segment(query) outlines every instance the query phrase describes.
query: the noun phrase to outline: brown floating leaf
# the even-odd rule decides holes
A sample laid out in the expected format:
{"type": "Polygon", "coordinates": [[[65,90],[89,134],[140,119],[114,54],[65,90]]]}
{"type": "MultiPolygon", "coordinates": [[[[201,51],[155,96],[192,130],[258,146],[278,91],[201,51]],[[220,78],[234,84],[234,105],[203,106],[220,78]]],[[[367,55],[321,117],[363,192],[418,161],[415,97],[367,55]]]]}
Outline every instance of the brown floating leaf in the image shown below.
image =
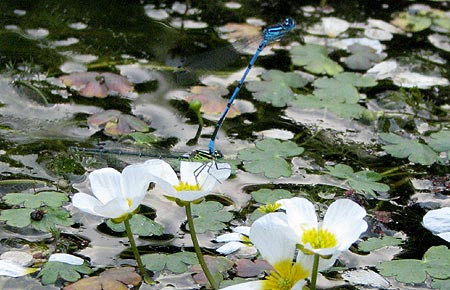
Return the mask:
{"type": "Polygon", "coordinates": [[[241,259],[236,262],[236,264],[237,276],[246,278],[249,277],[254,277],[259,275],[265,272],[272,270],[272,266],[267,262],[264,260],[255,260],[255,262],[252,261],[247,259],[241,259]]]}
{"type": "Polygon", "coordinates": [[[121,267],[117,268],[109,269],[103,272],[98,276],[85,278],[63,288],[65,290],[87,290],[85,289],[94,290],[129,290],[128,285],[137,286],[142,280],[141,276],[136,273],[134,267],[121,267]]]}
{"type": "Polygon", "coordinates": [[[88,97],[96,97],[103,98],[111,94],[118,94],[123,95],[133,90],[132,83],[125,77],[112,73],[106,72],[102,73],[94,72],[77,72],[69,75],[61,76],[60,78],[64,84],[74,89],[78,89],[80,94],[80,95],[88,97]]]}
{"type": "MultiPolygon", "coordinates": [[[[228,100],[222,97],[223,96],[228,94],[228,90],[222,87],[216,86],[207,86],[209,87],[201,86],[192,86],[191,91],[192,95],[188,96],[185,100],[189,102],[193,100],[199,100],[202,104],[200,111],[203,113],[210,115],[218,115],[222,113],[227,104],[228,100]]],[[[232,118],[237,116],[242,113],[234,106],[232,106],[229,111],[227,117],[232,118]]]]}
{"type": "Polygon", "coordinates": [[[130,133],[134,131],[143,132],[148,132],[149,128],[147,123],[133,116],[124,114],[119,111],[115,110],[107,110],[102,112],[96,113],[90,116],[87,120],[88,124],[95,126],[105,125],[104,133],[110,136],[115,136],[122,135],[130,133]]]}

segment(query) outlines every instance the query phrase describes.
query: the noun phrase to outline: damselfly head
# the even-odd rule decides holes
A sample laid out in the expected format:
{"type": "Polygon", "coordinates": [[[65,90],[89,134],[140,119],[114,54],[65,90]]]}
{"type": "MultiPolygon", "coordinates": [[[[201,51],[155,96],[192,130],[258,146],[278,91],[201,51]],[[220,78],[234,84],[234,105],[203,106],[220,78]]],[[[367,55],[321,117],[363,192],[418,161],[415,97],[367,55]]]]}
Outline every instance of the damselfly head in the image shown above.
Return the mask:
{"type": "Polygon", "coordinates": [[[289,31],[295,28],[296,24],[295,20],[292,18],[289,17],[284,20],[284,26],[287,31],[289,31]]]}

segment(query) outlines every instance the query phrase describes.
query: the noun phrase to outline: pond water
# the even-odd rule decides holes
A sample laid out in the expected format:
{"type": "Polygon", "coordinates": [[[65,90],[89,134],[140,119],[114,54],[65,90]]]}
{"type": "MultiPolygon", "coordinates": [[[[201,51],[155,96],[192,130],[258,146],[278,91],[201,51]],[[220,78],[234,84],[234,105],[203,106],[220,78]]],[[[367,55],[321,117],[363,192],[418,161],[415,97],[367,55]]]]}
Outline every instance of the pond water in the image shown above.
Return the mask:
{"type": "MultiPolygon", "coordinates": [[[[422,218],[429,210],[450,207],[450,122],[449,90],[450,22],[449,1],[276,1],[61,1],[4,1],[0,2],[0,198],[0,254],[15,250],[31,254],[34,260],[26,265],[41,269],[50,255],[57,252],[74,254],[84,259],[92,270],[89,275],[97,278],[106,268],[136,266],[124,229],[72,207],[71,198],[75,192],[90,192],[87,175],[95,169],[111,167],[121,171],[125,166],[161,157],[178,170],[182,153],[207,149],[214,127],[257,47],[262,29],[291,17],[297,22],[296,29],[264,49],[251,70],[217,137],[216,148],[232,166],[233,176],[216,188],[197,209],[201,245],[208,256],[218,258],[216,237],[241,225],[249,226],[262,214],[257,208],[281,198],[300,196],[313,201],[321,215],[335,199],[350,198],[366,209],[369,227],[356,244],[319,278],[319,288],[335,289],[450,289],[450,273],[444,272],[441,276],[428,272],[421,281],[402,277],[403,271],[387,273],[380,264],[395,259],[413,264],[433,247],[449,244],[422,226],[422,218]],[[210,206],[224,215],[205,222],[205,216],[213,215],[210,206]],[[373,249],[364,251],[369,241],[380,244],[373,249]]],[[[139,233],[137,241],[141,254],[173,254],[193,251],[183,209],[165,198],[159,189],[150,189],[140,209],[141,228],[149,227],[150,218],[163,226],[162,232],[139,233]]],[[[168,266],[158,270],[147,265],[158,285],[134,283],[134,289],[199,289],[205,285],[198,266],[186,263],[186,270],[177,272],[168,266]]],[[[37,272],[20,278],[0,277],[1,289],[59,289],[82,278],[70,280],[37,272]],[[42,287],[44,276],[52,282],[42,287]]],[[[227,256],[230,263],[221,273],[225,282],[257,277],[261,272],[246,276],[241,266],[256,255],[242,249],[227,256]]],[[[411,266],[411,274],[422,270],[411,266]]],[[[113,279],[105,274],[102,279],[113,279]]]]}

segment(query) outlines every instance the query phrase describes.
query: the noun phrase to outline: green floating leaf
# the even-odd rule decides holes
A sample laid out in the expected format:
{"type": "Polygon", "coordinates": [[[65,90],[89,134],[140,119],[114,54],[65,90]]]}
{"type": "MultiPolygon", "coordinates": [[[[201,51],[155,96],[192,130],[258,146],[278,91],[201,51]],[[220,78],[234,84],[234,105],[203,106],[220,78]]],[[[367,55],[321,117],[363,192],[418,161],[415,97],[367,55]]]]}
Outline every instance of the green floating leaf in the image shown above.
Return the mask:
{"type": "Polygon", "coordinates": [[[430,165],[434,163],[439,160],[437,153],[431,149],[428,145],[422,144],[415,140],[407,139],[391,133],[381,133],[380,138],[387,143],[389,143],[392,145],[384,145],[382,148],[389,154],[395,157],[400,158],[408,158],[408,160],[414,163],[418,163],[424,165],[430,165]]]}
{"type": "Polygon", "coordinates": [[[334,167],[330,166],[325,166],[328,170],[328,174],[342,179],[346,179],[350,187],[356,191],[363,194],[373,196],[371,197],[376,197],[376,192],[385,192],[389,190],[389,186],[382,183],[376,181],[382,180],[382,175],[372,171],[364,171],[354,172],[350,166],[339,164],[334,167]]]}
{"type": "Polygon", "coordinates": [[[326,47],[320,45],[314,44],[307,44],[303,46],[296,46],[292,48],[290,52],[293,64],[301,66],[305,66],[305,69],[310,72],[316,74],[323,74],[334,75],[339,73],[343,71],[343,68],[339,64],[328,58],[328,52],[326,47]]]}
{"type": "Polygon", "coordinates": [[[343,118],[355,118],[353,119],[361,118],[368,110],[364,107],[356,103],[340,103],[314,95],[297,95],[295,99],[290,104],[293,106],[303,109],[324,109],[333,113],[343,118]]]}
{"type": "Polygon", "coordinates": [[[180,252],[172,254],[150,254],[142,255],[142,261],[147,269],[151,271],[160,271],[166,268],[172,272],[177,274],[186,272],[188,268],[186,267],[189,265],[193,265],[198,263],[195,253],[187,252],[180,252]]]}
{"type": "Polygon", "coordinates": [[[368,110],[359,104],[358,103],[360,99],[357,87],[371,87],[377,84],[375,80],[369,77],[364,77],[359,74],[343,72],[336,75],[332,78],[325,77],[317,79],[313,84],[315,89],[312,95],[297,95],[295,99],[289,104],[304,109],[313,108],[329,110],[339,116],[346,118],[361,118],[368,110]]]}
{"type": "Polygon", "coordinates": [[[344,62],[350,69],[357,70],[367,70],[372,67],[374,63],[380,62],[384,58],[375,52],[376,50],[368,46],[362,45],[357,43],[348,47],[348,49],[351,54],[350,56],[345,58],[344,62]]]}
{"type": "Polygon", "coordinates": [[[359,243],[358,245],[358,249],[365,252],[369,252],[375,250],[385,247],[390,246],[397,246],[403,243],[401,239],[390,236],[385,236],[380,239],[381,238],[370,238],[367,240],[359,243]]]}
{"type": "Polygon", "coordinates": [[[431,26],[432,22],[431,18],[427,16],[423,15],[417,15],[411,14],[407,12],[400,12],[395,19],[392,20],[391,23],[401,28],[406,31],[416,32],[424,30],[431,26]]]}
{"type": "Polygon", "coordinates": [[[430,136],[431,140],[427,144],[434,150],[438,152],[446,152],[450,151],[450,131],[445,131],[443,130],[436,133],[431,134],[430,136]]]}
{"type": "Polygon", "coordinates": [[[446,290],[450,289],[450,279],[443,280],[439,279],[432,279],[432,281],[431,285],[433,289],[446,290]]]}
{"type": "Polygon", "coordinates": [[[282,107],[286,105],[295,98],[294,94],[291,88],[298,88],[303,86],[308,82],[298,74],[291,72],[286,73],[278,70],[270,70],[263,73],[262,76],[263,81],[251,81],[246,84],[246,88],[251,91],[252,91],[254,96],[257,100],[270,103],[276,107],[282,107]]]}
{"type": "Polygon", "coordinates": [[[160,138],[155,135],[150,133],[136,132],[131,132],[133,133],[129,133],[127,136],[131,137],[137,144],[142,145],[148,145],[150,146],[155,143],[161,140],[160,139],[160,138]]]}
{"type": "Polygon", "coordinates": [[[42,284],[46,285],[49,284],[53,284],[60,278],[66,281],[75,282],[81,278],[80,272],[82,274],[89,274],[93,272],[91,268],[85,263],[81,265],[73,265],[60,262],[47,262],[44,266],[39,273],[37,277],[41,279],[42,284]]]}
{"type": "Polygon", "coordinates": [[[292,175],[290,163],[283,159],[285,158],[297,156],[303,153],[304,149],[293,142],[289,141],[282,142],[276,139],[266,139],[255,143],[256,147],[242,150],[239,153],[238,158],[245,161],[249,161],[244,165],[245,170],[254,173],[264,173],[265,176],[269,178],[278,178],[282,176],[287,177],[292,175]]]}
{"type": "Polygon", "coordinates": [[[69,201],[69,200],[66,194],[62,192],[52,191],[44,191],[35,194],[23,193],[11,193],[4,196],[3,198],[6,203],[10,205],[22,205],[27,208],[37,208],[42,206],[47,205],[51,207],[58,207],[63,205],[63,203],[69,201]]]}
{"type": "MultiPolygon", "coordinates": [[[[142,236],[150,236],[154,235],[158,236],[162,235],[164,231],[164,227],[160,224],[140,214],[134,214],[130,220],[131,231],[135,234],[142,236]]],[[[123,232],[126,230],[123,222],[119,223],[113,223],[110,218],[106,223],[109,228],[116,232],[123,232]]]]}
{"type": "Polygon", "coordinates": [[[225,222],[229,222],[233,218],[233,214],[223,209],[223,205],[217,202],[213,201],[209,201],[198,204],[194,204],[192,207],[192,211],[193,215],[198,216],[194,220],[195,230],[199,233],[203,233],[207,231],[219,231],[225,228],[226,226],[225,222]]]}
{"type": "Polygon", "coordinates": [[[20,208],[16,209],[10,209],[2,210],[0,214],[0,220],[5,221],[6,221],[7,225],[15,227],[25,227],[31,224],[31,219],[30,215],[34,210],[35,209],[25,208],[20,208]]]}
{"type": "Polygon", "coordinates": [[[293,195],[292,193],[286,190],[282,189],[277,189],[273,190],[269,189],[260,189],[256,191],[253,191],[251,194],[252,198],[257,202],[263,204],[270,204],[275,202],[281,199],[284,199],[292,197],[293,195]]]}
{"type": "Polygon", "coordinates": [[[427,277],[427,274],[432,277],[438,279],[446,279],[450,278],[450,250],[445,246],[438,246],[436,247],[431,247],[424,255],[423,260],[408,259],[389,261],[381,263],[377,267],[381,274],[385,276],[395,276],[397,281],[407,283],[421,283],[425,281],[427,277]]]}
{"type": "Polygon", "coordinates": [[[315,88],[314,93],[317,97],[324,99],[332,100],[339,103],[345,102],[346,103],[355,103],[359,101],[359,95],[357,87],[374,87],[377,83],[374,79],[357,74],[353,73],[344,72],[336,75],[332,78],[325,77],[317,79],[313,84],[315,88]]]}
{"type": "Polygon", "coordinates": [[[44,207],[38,208],[39,214],[39,220],[33,220],[31,216],[36,211],[35,209],[25,208],[9,209],[1,211],[0,220],[6,221],[8,225],[16,227],[22,227],[31,226],[36,229],[44,232],[48,232],[52,229],[57,225],[69,226],[73,224],[73,221],[71,220],[69,212],[64,209],[60,208],[44,207]]]}

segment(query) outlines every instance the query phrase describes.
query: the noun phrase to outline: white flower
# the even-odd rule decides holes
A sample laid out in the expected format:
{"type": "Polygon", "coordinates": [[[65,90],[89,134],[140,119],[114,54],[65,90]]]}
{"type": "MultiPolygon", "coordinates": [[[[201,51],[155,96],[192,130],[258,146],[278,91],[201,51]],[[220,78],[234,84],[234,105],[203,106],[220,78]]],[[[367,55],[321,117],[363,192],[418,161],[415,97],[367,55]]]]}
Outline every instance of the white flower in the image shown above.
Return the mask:
{"type": "Polygon", "coordinates": [[[48,260],[50,262],[59,262],[72,265],[82,265],[84,262],[85,261],[81,258],[73,255],[62,253],[55,253],[50,256],[48,260]]]}
{"type": "Polygon", "coordinates": [[[297,242],[292,234],[292,230],[288,224],[286,215],[283,213],[270,213],[256,220],[253,224],[250,231],[250,239],[260,252],[261,256],[265,259],[272,265],[273,269],[267,277],[263,280],[244,283],[224,288],[223,290],[260,290],[267,289],[300,290],[306,283],[305,279],[309,276],[309,272],[298,262],[293,262],[297,242]]]}
{"type": "Polygon", "coordinates": [[[215,250],[222,254],[227,255],[238,251],[237,256],[241,258],[247,257],[252,257],[256,255],[256,249],[251,243],[249,239],[250,227],[246,226],[240,226],[233,228],[233,232],[229,233],[223,234],[215,238],[215,242],[226,243],[220,247],[215,250]]]}
{"type": "Polygon", "coordinates": [[[39,270],[38,268],[28,268],[24,267],[16,262],[8,260],[0,260],[0,276],[18,277],[33,273],[39,270]]]}
{"type": "Polygon", "coordinates": [[[429,230],[434,234],[450,243],[450,207],[444,207],[444,208],[433,210],[428,211],[423,218],[423,226],[429,230]]]}
{"type": "Polygon", "coordinates": [[[180,180],[176,173],[169,164],[162,160],[150,160],[145,163],[147,172],[153,176],[156,184],[169,196],[185,201],[194,201],[210,193],[214,187],[226,180],[229,176],[231,172],[231,168],[229,164],[225,163],[217,163],[214,161],[206,163],[181,161],[180,168],[180,180]]]}
{"type": "Polygon", "coordinates": [[[89,179],[94,196],[84,193],[78,193],[74,195],[72,199],[73,205],[83,211],[91,214],[108,218],[120,218],[125,217],[133,212],[141,203],[145,195],[149,185],[153,177],[144,169],[148,166],[144,164],[136,164],[125,167],[122,173],[112,168],[104,168],[96,170],[89,174],[89,179]]]}
{"type": "Polygon", "coordinates": [[[329,259],[320,259],[319,270],[325,269],[331,266],[339,254],[343,251],[347,250],[359,237],[367,229],[368,225],[363,219],[367,212],[360,206],[351,200],[343,199],[337,200],[330,205],[324,217],[323,222],[319,223],[316,214],[314,206],[311,202],[303,198],[297,198],[285,199],[278,201],[286,211],[286,215],[289,226],[296,241],[303,246],[303,250],[299,252],[297,259],[302,261],[308,265],[312,265],[313,253],[329,259]]]}

